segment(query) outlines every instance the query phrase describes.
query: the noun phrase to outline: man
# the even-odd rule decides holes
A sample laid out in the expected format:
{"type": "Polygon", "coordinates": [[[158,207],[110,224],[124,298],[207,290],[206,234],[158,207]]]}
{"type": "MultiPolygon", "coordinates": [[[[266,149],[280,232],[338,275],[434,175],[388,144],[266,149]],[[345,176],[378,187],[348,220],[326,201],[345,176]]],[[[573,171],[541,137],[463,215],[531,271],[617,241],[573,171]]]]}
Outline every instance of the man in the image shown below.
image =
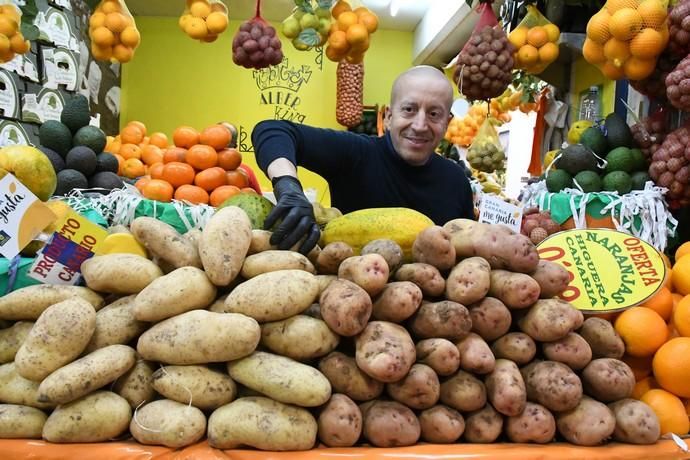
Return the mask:
{"type": "Polygon", "coordinates": [[[315,220],[312,206],[303,193],[296,171],[297,164],[321,175],[329,183],[332,204],[344,213],[366,208],[385,207],[407,207],[421,212],[440,225],[454,218],[473,218],[472,192],[467,177],[457,164],[433,153],[445,134],[451,115],[450,110],[453,100],[453,87],[442,72],[430,66],[418,66],[405,71],[395,80],[391,93],[391,102],[385,113],[386,134],[382,137],[366,136],[343,131],[316,128],[285,121],[262,121],[253,129],[252,138],[258,164],[272,181],[277,204],[266,220],[265,227],[270,228],[278,219],[282,221],[271,237],[271,244],[277,244],[280,249],[287,249],[305,237],[299,251],[306,254],[318,241],[320,232],[315,220]]]}

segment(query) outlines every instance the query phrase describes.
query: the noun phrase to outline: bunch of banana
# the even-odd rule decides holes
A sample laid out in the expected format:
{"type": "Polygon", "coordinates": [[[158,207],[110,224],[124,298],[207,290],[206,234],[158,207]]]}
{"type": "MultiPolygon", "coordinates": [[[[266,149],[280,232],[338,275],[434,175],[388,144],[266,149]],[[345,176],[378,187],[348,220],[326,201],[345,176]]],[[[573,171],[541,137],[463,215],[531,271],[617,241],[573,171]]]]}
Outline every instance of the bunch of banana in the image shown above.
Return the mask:
{"type": "Polygon", "coordinates": [[[500,114],[501,113],[517,110],[521,101],[523,92],[521,91],[515,91],[509,86],[502,94],[492,100],[492,102],[496,100],[496,108],[500,114]]]}
{"type": "Polygon", "coordinates": [[[322,228],[332,220],[338,217],[342,216],[342,212],[334,207],[328,208],[324,206],[317,202],[313,202],[312,204],[317,225],[318,225],[322,228]]]}
{"type": "Polygon", "coordinates": [[[475,171],[474,177],[477,179],[482,187],[482,191],[485,193],[500,194],[502,193],[502,187],[496,174],[492,173],[488,173],[480,171],[475,171]]]}

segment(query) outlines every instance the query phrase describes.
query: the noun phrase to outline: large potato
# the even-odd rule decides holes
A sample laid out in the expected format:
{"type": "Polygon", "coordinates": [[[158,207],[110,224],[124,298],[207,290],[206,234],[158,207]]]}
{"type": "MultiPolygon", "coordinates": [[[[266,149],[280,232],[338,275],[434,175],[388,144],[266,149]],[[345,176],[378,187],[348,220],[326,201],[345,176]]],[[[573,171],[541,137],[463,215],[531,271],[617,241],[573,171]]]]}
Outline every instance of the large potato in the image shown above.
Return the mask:
{"type": "Polygon", "coordinates": [[[386,261],[389,268],[389,273],[394,273],[400,266],[402,264],[404,255],[401,247],[397,242],[389,239],[375,239],[366,244],[360,251],[360,255],[375,254],[381,255],[386,261]]]}
{"type": "Polygon", "coordinates": [[[270,239],[272,232],[267,230],[259,229],[252,229],[252,233],[250,245],[247,254],[250,255],[258,253],[269,250],[275,249],[275,247],[270,244],[270,239]]]}
{"type": "Polygon", "coordinates": [[[374,301],[372,307],[372,315],[375,319],[399,323],[407,319],[415,313],[421,304],[423,295],[421,289],[413,283],[408,281],[400,281],[386,284],[383,290],[374,301]]]}
{"type": "Polygon", "coordinates": [[[495,366],[496,360],[488,344],[478,335],[474,333],[470,333],[455,344],[458,348],[461,358],[460,367],[464,370],[477,374],[486,374],[492,372],[495,366]]]}
{"type": "Polygon", "coordinates": [[[317,423],[313,416],[305,409],[281,403],[265,397],[243,397],[215,410],[208,419],[208,441],[211,446],[220,449],[231,449],[244,446],[249,446],[257,449],[271,451],[291,451],[308,450],[315,446],[318,428],[317,423]]]}
{"type": "Polygon", "coordinates": [[[59,404],[68,403],[96,390],[113,381],[130,369],[136,363],[136,351],[130,347],[125,345],[111,345],[95,351],[81,358],[58,369],[52,373],[41,382],[38,391],[38,401],[59,404]]]}
{"type": "Polygon", "coordinates": [[[545,407],[531,402],[527,402],[524,411],[520,414],[508,417],[506,423],[506,433],[508,437],[512,442],[523,443],[531,442],[543,444],[551,442],[555,436],[556,424],[554,417],[545,407]]]}
{"type": "Polygon", "coordinates": [[[421,429],[417,418],[412,410],[405,406],[397,402],[391,401],[376,401],[365,411],[363,411],[363,435],[371,444],[377,447],[397,447],[413,445],[418,441],[421,433],[421,429]]]}
{"type": "Polygon", "coordinates": [[[601,318],[593,317],[589,317],[584,322],[578,332],[590,346],[592,353],[592,358],[611,358],[618,359],[622,358],[625,350],[625,346],[623,341],[610,322],[601,318]]]}
{"type": "Polygon", "coordinates": [[[243,278],[249,279],[261,274],[273,271],[282,270],[304,270],[315,275],[316,271],[313,265],[306,256],[298,252],[286,250],[270,250],[259,253],[250,255],[245,259],[240,273],[243,278]]]}
{"type": "Polygon", "coordinates": [[[104,304],[104,299],[100,295],[88,288],[73,286],[63,286],[42,284],[20,288],[0,297],[0,320],[7,320],[18,321],[25,320],[34,321],[50,306],[72,297],[79,297],[87,301],[98,311],[104,304]]]}
{"type": "Polygon", "coordinates": [[[25,406],[29,406],[41,409],[50,409],[56,406],[54,404],[38,401],[38,394],[39,382],[26,379],[17,373],[15,363],[11,362],[6,364],[0,365],[0,402],[25,406]]]}
{"type": "Polygon", "coordinates": [[[571,332],[565,337],[556,341],[542,344],[543,353],[546,359],[563,363],[575,370],[583,369],[592,360],[592,352],[590,346],[581,336],[576,333],[571,332]]]}
{"type": "Polygon", "coordinates": [[[203,230],[198,245],[199,253],[204,270],[213,284],[220,286],[228,286],[238,275],[247,254],[252,238],[252,225],[247,215],[241,208],[234,206],[229,206],[219,210],[211,217],[203,230]]]}
{"type": "Polygon", "coordinates": [[[418,338],[446,338],[452,340],[456,340],[464,337],[470,332],[472,325],[469,312],[466,307],[456,302],[444,300],[443,301],[431,303],[423,303],[411,319],[409,324],[409,328],[418,338]]]}
{"type": "Polygon", "coordinates": [[[491,349],[496,358],[501,358],[510,360],[519,365],[525,365],[532,361],[537,351],[535,342],[529,335],[519,332],[511,332],[499,338],[492,344],[491,349]]]}
{"type": "Polygon", "coordinates": [[[43,437],[47,442],[66,443],[105,442],[117,437],[127,430],[133,412],[126,400],[114,393],[107,391],[96,391],[70,403],[60,406],[54,410],[48,418],[43,428],[43,437]]]}
{"type": "Polygon", "coordinates": [[[456,256],[459,260],[477,255],[474,248],[473,237],[474,230],[478,227],[479,223],[476,221],[470,219],[458,218],[447,222],[443,227],[450,235],[451,242],[456,250],[456,256]]]}
{"type": "Polygon", "coordinates": [[[153,400],[156,393],[152,386],[152,376],[157,367],[154,363],[139,358],[134,366],[127,372],[119,378],[118,378],[113,386],[113,391],[125,399],[133,409],[138,407],[145,402],[153,400]]]}
{"type": "Polygon", "coordinates": [[[261,324],[261,344],[269,350],[275,353],[300,361],[321,357],[333,351],[339,343],[339,336],[330,329],[324,321],[304,315],[297,315],[285,320],[261,324]]]}
{"type": "Polygon", "coordinates": [[[491,270],[490,275],[490,284],[489,295],[498,298],[510,309],[520,309],[529,307],[535,303],[539,298],[540,294],[540,286],[533,278],[528,275],[521,273],[515,273],[504,270],[491,270]]]}
{"type": "Polygon", "coordinates": [[[492,406],[501,414],[509,416],[516,416],[521,414],[526,406],[527,398],[525,384],[519,369],[515,363],[511,361],[503,359],[496,360],[495,369],[485,377],[485,384],[487,392],[487,397],[492,406]]]}
{"type": "Polygon", "coordinates": [[[616,425],[613,433],[613,437],[616,441],[634,444],[653,444],[659,439],[660,433],[660,429],[659,420],[655,412],[645,403],[637,400],[626,398],[608,405],[609,409],[613,412],[616,420],[616,425]]]}
{"type": "Polygon", "coordinates": [[[10,362],[14,360],[17,351],[28,335],[34,324],[33,322],[25,321],[18,321],[10,327],[0,330],[0,364],[10,362]]]}
{"type": "Polygon", "coordinates": [[[361,434],[363,421],[361,412],[358,406],[348,397],[342,394],[333,394],[325,406],[320,413],[317,421],[318,425],[318,437],[321,442],[327,446],[332,447],[350,447],[356,444],[361,434]]]}
{"type": "Polygon", "coordinates": [[[503,426],[503,416],[496,411],[490,404],[486,404],[486,406],[465,416],[465,430],[463,436],[464,440],[470,443],[492,443],[496,441],[502,432],[503,426]]]}
{"type": "Polygon", "coordinates": [[[151,376],[153,389],[166,398],[186,405],[190,404],[202,410],[213,410],[232,401],[236,397],[237,391],[235,382],[227,375],[200,365],[191,365],[187,366],[167,366],[159,368],[151,376]]]}
{"type": "Polygon", "coordinates": [[[551,261],[540,259],[536,269],[530,275],[540,285],[540,298],[547,298],[555,297],[562,293],[567,287],[570,281],[570,276],[568,271],[560,264],[551,261]]]}
{"type": "Polygon", "coordinates": [[[582,325],[584,320],[582,312],[567,302],[557,298],[551,299],[543,299],[537,300],[524,317],[519,320],[518,324],[521,330],[537,341],[548,342],[558,340],[577,329],[582,325]]]}
{"type": "Polygon", "coordinates": [[[326,245],[321,251],[317,257],[316,266],[320,274],[329,274],[336,275],[341,263],[348,258],[353,256],[354,252],[351,246],[343,242],[333,242],[326,245]]]}
{"type": "Polygon", "coordinates": [[[70,362],[81,354],[90,340],[95,328],[96,312],[93,306],[88,302],[79,297],[73,297],[48,307],[40,316],[17,352],[15,358],[16,370],[22,376],[30,380],[41,381],[55,370],[70,362]]]}
{"type": "Polygon", "coordinates": [[[320,275],[316,275],[317,280],[319,283],[319,296],[322,294],[325,289],[329,286],[331,282],[337,280],[337,275],[322,275],[318,274],[320,275]]]}
{"type": "Polygon", "coordinates": [[[359,401],[368,401],[377,398],[382,392],[384,388],[384,384],[376,380],[365,373],[357,366],[355,359],[339,352],[334,351],[329,354],[320,360],[318,366],[320,371],[324,374],[331,384],[333,391],[338,393],[342,393],[354,400],[359,401]]]}
{"type": "Polygon", "coordinates": [[[631,368],[624,362],[616,359],[608,358],[600,358],[591,361],[583,370],[581,375],[584,392],[601,402],[612,402],[630,397],[635,385],[635,377],[631,368]]]}
{"type": "Polygon", "coordinates": [[[561,363],[550,361],[541,361],[521,369],[529,401],[536,402],[555,412],[567,411],[573,409],[580,401],[583,393],[581,380],[570,368],[561,363]]]}
{"type": "Polygon", "coordinates": [[[512,321],[512,317],[509,309],[498,299],[491,297],[486,297],[479,302],[469,306],[469,311],[472,322],[472,331],[476,333],[486,341],[492,341],[508,333],[512,321]]]}
{"type": "Polygon", "coordinates": [[[608,439],[613,433],[615,429],[616,418],[613,412],[604,404],[594,400],[584,395],[577,406],[570,410],[558,414],[556,418],[558,431],[567,441],[575,445],[588,446],[594,446],[602,443],[608,439]]]}
{"type": "Polygon", "coordinates": [[[161,445],[173,448],[180,448],[195,443],[205,436],[206,428],[206,418],[202,411],[196,407],[166,399],[151,402],[138,409],[136,417],[130,421],[130,432],[138,443],[150,445],[161,445]]]}
{"type": "Polygon", "coordinates": [[[423,364],[414,364],[407,375],[400,381],[386,384],[388,394],[395,400],[413,409],[419,410],[427,409],[433,406],[437,403],[440,396],[440,383],[437,375],[431,367],[423,364]]]}
{"type": "Polygon", "coordinates": [[[353,256],[346,259],[341,263],[338,269],[338,278],[345,279],[351,281],[363,288],[370,296],[374,296],[381,292],[388,281],[389,275],[389,268],[387,263],[383,257],[377,254],[369,254],[361,256],[353,256]]]}
{"type": "Polygon", "coordinates": [[[81,272],[88,287],[95,291],[125,295],[138,293],[157,278],[163,276],[163,272],[154,262],[139,255],[124,253],[113,253],[89,258],[81,264],[81,272]]]}
{"type": "Polygon", "coordinates": [[[300,270],[281,270],[262,274],[241,283],[232,290],[226,299],[224,312],[233,313],[241,313],[253,318],[259,322],[280,321],[300,313],[307,309],[318,298],[319,282],[313,274],[300,270]]]}
{"type": "Polygon", "coordinates": [[[469,373],[463,371],[459,371],[441,384],[440,393],[440,402],[461,412],[467,412],[481,409],[486,403],[487,398],[485,384],[469,373]]]}
{"type": "Polygon", "coordinates": [[[156,324],[139,337],[137,350],[144,359],[179,365],[229,361],[246,356],[254,351],[260,340],[260,328],[256,320],[241,314],[217,313],[200,310],[195,310],[168,319],[156,324]]]}
{"type": "Polygon", "coordinates": [[[445,295],[447,299],[466,305],[478,302],[484,298],[489,291],[491,267],[487,261],[480,257],[471,257],[462,260],[452,269],[446,281],[445,291],[445,295]]]}
{"type": "Polygon", "coordinates": [[[441,444],[448,444],[457,442],[464,431],[465,427],[464,417],[457,411],[449,407],[439,404],[421,412],[418,417],[421,430],[421,439],[426,442],[441,444]]]}
{"type": "Polygon", "coordinates": [[[445,280],[437,268],[429,264],[421,263],[408,263],[400,266],[394,275],[395,281],[409,281],[419,286],[425,296],[432,297],[439,297],[444,293],[445,287],[445,280]]]}
{"type": "Polygon", "coordinates": [[[416,345],[416,351],[417,361],[430,367],[440,376],[447,376],[456,372],[460,365],[460,353],[457,347],[450,340],[439,338],[420,340],[416,345]]]}
{"type": "Polygon", "coordinates": [[[12,404],[0,404],[0,439],[9,439],[13,438],[30,439],[41,439],[42,432],[47,416],[43,411],[32,407],[12,404]]]}
{"type": "Polygon", "coordinates": [[[449,232],[441,227],[436,225],[425,229],[420,232],[414,242],[412,248],[413,261],[416,262],[426,263],[434,266],[443,272],[450,269],[455,265],[456,259],[456,253],[455,248],[451,241],[451,237],[449,232]]]}
{"type": "Polygon", "coordinates": [[[306,407],[314,407],[325,403],[331,397],[331,385],[327,378],[317,369],[286,357],[259,351],[244,358],[230,362],[227,366],[230,377],[241,384],[273,399],[280,402],[306,407]]]}
{"type": "Polygon", "coordinates": [[[135,318],[140,321],[157,322],[185,312],[197,309],[204,309],[213,303],[216,297],[217,291],[203,270],[192,266],[179,268],[155,280],[140,292],[136,297],[133,309],[135,318]]]}
{"type": "Polygon", "coordinates": [[[121,298],[99,310],[96,315],[96,323],[94,332],[85,350],[88,352],[111,345],[118,344],[127,344],[140,335],[148,328],[148,324],[137,320],[134,315],[134,303],[137,296],[133,294],[121,298]]]}
{"type": "Polygon", "coordinates": [[[409,371],[416,359],[415,345],[406,329],[396,324],[382,321],[371,321],[365,328],[361,334],[355,338],[356,352],[355,356],[358,367],[370,376],[382,382],[395,382],[403,378],[409,371]]]}
{"type": "Polygon", "coordinates": [[[154,256],[166,262],[176,268],[190,266],[201,268],[201,262],[196,245],[189,239],[180,234],[175,228],[168,224],[155,218],[143,216],[134,219],[130,225],[130,231],[139,242],[154,256]]]}
{"type": "Polygon", "coordinates": [[[350,281],[342,279],[338,279],[331,282],[319,297],[320,313],[323,319],[333,331],[342,336],[355,336],[363,330],[370,318],[372,311],[371,297],[362,287],[350,281]]]}

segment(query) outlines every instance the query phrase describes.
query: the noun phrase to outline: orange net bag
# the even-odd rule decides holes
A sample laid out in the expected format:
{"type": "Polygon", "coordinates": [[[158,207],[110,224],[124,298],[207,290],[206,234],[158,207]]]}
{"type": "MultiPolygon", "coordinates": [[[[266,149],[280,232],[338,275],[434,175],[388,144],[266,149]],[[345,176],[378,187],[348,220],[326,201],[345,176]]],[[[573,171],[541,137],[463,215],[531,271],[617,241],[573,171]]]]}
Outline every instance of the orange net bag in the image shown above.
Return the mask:
{"type": "Polygon", "coordinates": [[[227,29],[229,21],[227,6],[220,0],[195,0],[186,2],[186,7],[179,19],[179,25],[183,32],[191,38],[208,43],[213,42],[227,29]]]}
{"type": "Polygon", "coordinates": [[[139,46],[141,38],[134,19],[123,0],[102,0],[95,9],[89,20],[89,36],[91,40],[91,52],[95,60],[128,63],[134,56],[135,49],[139,46]]]}
{"type": "Polygon", "coordinates": [[[517,50],[515,57],[515,68],[522,69],[532,74],[538,74],[542,72],[553,62],[558,58],[559,54],[558,40],[560,36],[559,28],[546,19],[534,5],[528,5],[526,15],[514,30],[508,35],[508,39],[517,50]]]}
{"type": "Polygon", "coordinates": [[[22,14],[18,7],[12,4],[0,5],[0,17],[4,25],[4,29],[0,36],[6,38],[0,40],[3,45],[0,48],[0,63],[10,62],[18,53],[22,55],[29,51],[30,47],[30,42],[26,40],[21,31],[21,22],[22,14]]]}

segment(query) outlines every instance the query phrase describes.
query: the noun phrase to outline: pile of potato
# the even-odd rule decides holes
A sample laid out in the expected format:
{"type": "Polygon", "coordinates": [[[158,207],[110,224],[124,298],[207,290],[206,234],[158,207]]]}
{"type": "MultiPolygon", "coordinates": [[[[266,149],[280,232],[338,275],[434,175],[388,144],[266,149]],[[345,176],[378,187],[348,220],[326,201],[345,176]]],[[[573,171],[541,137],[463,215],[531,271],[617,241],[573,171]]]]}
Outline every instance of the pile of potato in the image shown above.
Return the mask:
{"type": "Polygon", "coordinates": [[[635,381],[631,369],[622,361],[623,343],[608,322],[595,318],[584,319],[581,312],[555,296],[568,285],[568,273],[556,264],[540,260],[530,239],[505,228],[459,219],[423,230],[414,242],[412,260],[406,261],[400,248],[393,240],[373,240],[357,255],[343,242],[334,242],[305,255],[270,247],[268,231],[253,230],[245,212],[235,206],[218,210],[203,230],[180,235],[167,224],[145,217],[136,218],[129,230],[147,249],[152,259],[124,253],[98,256],[83,262],[82,272],[88,287],[30,286],[0,298],[0,408],[0,437],[42,438],[53,443],[101,442],[131,434],[138,442],[179,448],[207,437],[211,446],[222,449],[244,446],[273,451],[306,450],[318,445],[347,447],[365,443],[381,447],[406,446],[422,441],[434,443],[549,442],[560,439],[579,445],[598,445],[611,439],[633,443],[654,443],[660,435],[657,417],[645,403],[629,399],[635,381]]]}

